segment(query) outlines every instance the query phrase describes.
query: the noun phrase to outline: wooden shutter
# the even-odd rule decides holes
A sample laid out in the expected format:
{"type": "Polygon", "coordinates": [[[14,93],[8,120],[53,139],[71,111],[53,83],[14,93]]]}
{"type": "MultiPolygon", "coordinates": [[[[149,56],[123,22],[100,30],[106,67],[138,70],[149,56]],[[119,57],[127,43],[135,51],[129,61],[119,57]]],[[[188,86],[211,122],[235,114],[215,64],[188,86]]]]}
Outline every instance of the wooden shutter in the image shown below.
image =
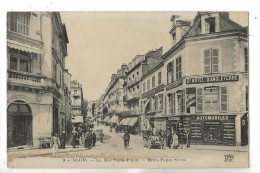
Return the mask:
{"type": "Polygon", "coordinates": [[[211,73],[211,63],[210,50],[208,49],[209,50],[204,50],[204,73],[206,74],[211,73]]]}
{"type": "Polygon", "coordinates": [[[221,87],[221,111],[227,111],[227,88],[225,87],[221,87]]]}
{"type": "Polygon", "coordinates": [[[218,73],[219,71],[218,65],[219,57],[219,53],[218,49],[212,49],[212,73],[218,73]]]}
{"type": "Polygon", "coordinates": [[[197,109],[196,107],[197,110],[195,111],[202,112],[203,110],[203,89],[201,88],[197,88],[196,101],[196,105],[197,109]]]}

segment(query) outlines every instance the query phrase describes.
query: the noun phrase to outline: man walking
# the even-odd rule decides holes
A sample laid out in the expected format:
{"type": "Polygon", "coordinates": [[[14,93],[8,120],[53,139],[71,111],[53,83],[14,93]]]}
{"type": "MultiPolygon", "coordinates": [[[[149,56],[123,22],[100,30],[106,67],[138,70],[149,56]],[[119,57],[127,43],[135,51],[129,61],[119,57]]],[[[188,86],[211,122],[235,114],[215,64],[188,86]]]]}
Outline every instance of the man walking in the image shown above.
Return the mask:
{"type": "Polygon", "coordinates": [[[60,141],[56,132],[52,138],[51,137],[53,151],[53,155],[57,155],[58,153],[58,148],[60,145],[60,141]]]}
{"type": "Polygon", "coordinates": [[[125,149],[129,147],[130,138],[130,134],[129,134],[128,130],[127,130],[124,135],[123,137],[124,143],[124,147],[125,149]]]}
{"type": "Polygon", "coordinates": [[[96,137],[95,130],[92,135],[92,145],[94,148],[96,141],[96,137]]]}
{"type": "Polygon", "coordinates": [[[99,134],[101,144],[102,142],[103,144],[103,138],[104,136],[102,128],[100,133],[99,134]]]}
{"type": "Polygon", "coordinates": [[[66,137],[65,131],[64,130],[60,138],[61,143],[61,147],[59,148],[64,149],[65,149],[66,137]]]}

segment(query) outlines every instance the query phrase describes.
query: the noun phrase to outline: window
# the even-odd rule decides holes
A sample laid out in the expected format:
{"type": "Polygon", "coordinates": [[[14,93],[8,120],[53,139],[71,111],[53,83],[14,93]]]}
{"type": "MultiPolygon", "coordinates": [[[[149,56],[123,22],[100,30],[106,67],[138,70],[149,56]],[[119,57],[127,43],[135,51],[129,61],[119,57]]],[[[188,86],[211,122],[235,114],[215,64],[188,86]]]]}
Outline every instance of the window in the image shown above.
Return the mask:
{"type": "Polygon", "coordinates": [[[139,85],[137,85],[137,91],[139,91],[139,85]]]}
{"type": "Polygon", "coordinates": [[[173,35],[172,33],[173,45],[176,43],[176,33],[174,33],[173,35]]]}
{"type": "Polygon", "coordinates": [[[172,93],[168,94],[168,109],[169,107],[168,113],[171,114],[173,113],[173,103],[172,94],[170,94],[172,93]]]}
{"type": "Polygon", "coordinates": [[[145,85],[145,81],[143,84],[143,94],[145,91],[145,87],[146,89],[145,85]]]}
{"type": "Polygon", "coordinates": [[[208,50],[204,50],[204,72],[205,74],[214,73],[218,73],[219,71],[218,64],[219,64],[218,60],[219,62],[219,50],[217,49],[206,49],[208,50]]]}
{"type": "Polygon", "coordinates": [[[171,63],[168,63],[167,68],[167,84],[174,82],[173,81],[173,75],[174,77],[173,70],[173,62],[169,62],[171,63]]]}
{"type": "Polygon", "coordinates": [[[227,111],[227,88],[225,87],[221,87],[221,111],[227,111]]]}
{"type": "Polygon", "coordinates": [[[160,111],[163,109],[163,95],[161,93],[159,96],[158,94],[159,100],[159,107],[158,107],[160,111]]]}
{"type": "Polygon", "coordinates": [[[210,33],[215,32],[215,17],[212,17],[205,19],[205,33],[210,33]]]}
{"type": "Polygon", "coordinates": [[[178,111],[179,113],[183,113],[185,109],[184,95],[184,91],[182,90],[181,90],[177,92],[178,102],[178,111]]]}
{"type": "Polygon", "coordinates": [[[246,86],[246,111],[248,111],[249,102],[248,97],[248,86],[246,86]]]}
{"type": "Polygon", "coordinates": [[[153,76],[152,79],[152,88],[156,87],[155,86],[155,76],[153,76]]]}
{"type": "Polygon", "coordinates": [[[244,48],[244,54],[245,68],[245,72],[248,72],[248,49],[246,48],[244,48]]]}
{"type": "Polygon", "coordinates": [[[28,36],[29,34],[29,29],[30,17],[30,13],[24,12],[12,12],[11,15],[11,19],[10,30],[21,34],[26,35],[28,36]]]}
{"type": "Polygon", "coordinates": [[[172,107],[173,113],[173,114],[177,113],[175,111],[175,106],[176,102],[175,97],[175,93],[172,93],[173,105],[172,103],[173,109],[172,107]]]}
{"type": "Polygon", "coordinates": [[[139,72],[137,72],[137,78],[139,76],[139,72]]]}
{"type": "Polygon", "coordinates": [[[219,111],[219,87],[205,87],[204,90],[205,108],[204,106],[205,111],[209,111],[213,112],[215,111],[219,111]]]}
{"type": "Polygon", "coordinates": [[[27,73],[31,72],[30,63],[30,55],[28,53],[24,52],[22,52],[11,49],[10,52],[10,68],[11,70],[15,70],[23,72],[27,72],[27,73]]]}
{"type": "Polygon", "coordinates": [[[158,109],[158,96],[155,96],[154,105],[155,111],[159,110],[158,109]]]}
{"type": "Polygon", "coordinates": [[[182,61],[181,63],[182,59],[181,61],[181,56],[177,58],[176,61],[176,80],[180,79],[181,77],[182,79],[182,69],[181,65],[182,61]]]}
{"type": "Polygon", "coordinates": [[[140,101],[140,106],[141,114],[143,114],[143,101],[140,101]]]}
{"type": "Polygon", "coordinates": [[[158,75],[158,87],[161,83],[161,72],[159,72],[158,75]]]}
{"type": "Polygon", "coordinates": [[[147,82],[147,91],[151,90],[150,89],[150,79],[148,79],[147,82]]]}
{"type": "Polygon", "coordinates": [[[197,108],[196,108],[198,112],[202,112],[203,110],[203,89],[201,88],[197,88],[197,95],[196,93],[197,97],[196,104],[197,108]]]}

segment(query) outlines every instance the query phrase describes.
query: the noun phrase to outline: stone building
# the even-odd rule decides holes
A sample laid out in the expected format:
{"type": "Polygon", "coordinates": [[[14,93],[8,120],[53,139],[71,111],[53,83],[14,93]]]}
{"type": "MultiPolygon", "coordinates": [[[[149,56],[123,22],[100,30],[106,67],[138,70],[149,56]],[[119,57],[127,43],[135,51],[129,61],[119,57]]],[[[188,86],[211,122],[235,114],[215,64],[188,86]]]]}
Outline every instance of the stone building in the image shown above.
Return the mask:
{"type": "Polygon", "coordinates": [[[71,80],[71,93],[72,107],[71,111],[72,117],[72,123],[82,123],[84,122],[83,109],[83,95],[82,84],[80,84],[77,80],[73,80],[72,82],[71,80]]]}
{"type": "Polygon", "coordinates": [[[7,72],[7,84],[8,88],[7,93],[7,137],[8,147],[12,147],[24,145],[39,147],[42,139],[50,138],[55,133],[61,133],[65,128],[65,112],[64,83],[64,64],[67,53],[67,49],[68,37],[66,31],[66,27],[61,20],[60,14],[55,12],[9,12],[7,15],[7,57],[8,61],[7,72]]]}
{"type": "Polygon", "coordinates": [[[162,46],[161,48],[154,50],[150,51],[143,55],[138,55],[130,62],[128,66],[129,70],[127,73],[127,76],[124,85],[124,96],[123,98],[127,108],[127,111],[124,111],[123,114],[124,121],[120,121],[120,125],[125,126],[129,128],[131,132],[136,133],[140,133],[141,131],[140,123],[141,119],[141,113],[142,101],[140,104],[141,92],[141,78],[142,78],[144,74],[148,73],[149,69],[150,69],[163,60],[159,57],[161,57],[163,53],[163,51],[162,46]]]}
{"type": "MultiPolygon", "coordinates": [[[[162,114],[155,114],[153,118],[149,119],[153,126],[158,130],[165,130],[178,133],[182,139],[185,139],[185,134],[190,131],[192,144],[227,145],[246,145],[248,142],[248,35],[246,29],[229,19],[229,13],[225,12],[198,12],[193,21],[186,21],[180,20],[175,16],[172,17],[173,26],[170,32],[174,43],[173,47],[162,56],[163,62],[154,68],[149,74],[149,76],[158,76],[158,72],[162,72],[162,82],[163,87],[149,94],[156,99],[156,93],[160,92],[164,95],[163,100],[163,109],[162,114]]],[[[148,107],[150,101],[145,103],[144,110],[148,109],[156,109],[158,104],[154,98],[155,102],[151,104],[153,108],[148,107]]],[[[144,101],[147,96],[146,91],[142,89],[142,100],[144,101]]],[[[147,85],[153,85],[153,80],[151,81],[147,85]]],[[[148,117],[148,112],[144,111],[148,117]]],[[[150,79],[147,75],[147,81],[150,79]]],[[[145,83],[144,77],[142,82],[145,83]]]]}

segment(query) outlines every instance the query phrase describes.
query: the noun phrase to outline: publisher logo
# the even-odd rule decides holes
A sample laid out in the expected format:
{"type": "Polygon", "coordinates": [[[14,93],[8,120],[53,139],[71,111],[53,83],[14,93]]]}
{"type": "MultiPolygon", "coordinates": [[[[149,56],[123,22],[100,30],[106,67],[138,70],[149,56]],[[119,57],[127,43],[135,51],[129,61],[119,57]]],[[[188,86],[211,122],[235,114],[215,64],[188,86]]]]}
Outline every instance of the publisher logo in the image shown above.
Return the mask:
{"type": "Polygon", "coordinates": [[[235,155],[229,154],[228,155],[224,155],[225,159],[224,162],[233,162],[234,156],[235,155]]]}

